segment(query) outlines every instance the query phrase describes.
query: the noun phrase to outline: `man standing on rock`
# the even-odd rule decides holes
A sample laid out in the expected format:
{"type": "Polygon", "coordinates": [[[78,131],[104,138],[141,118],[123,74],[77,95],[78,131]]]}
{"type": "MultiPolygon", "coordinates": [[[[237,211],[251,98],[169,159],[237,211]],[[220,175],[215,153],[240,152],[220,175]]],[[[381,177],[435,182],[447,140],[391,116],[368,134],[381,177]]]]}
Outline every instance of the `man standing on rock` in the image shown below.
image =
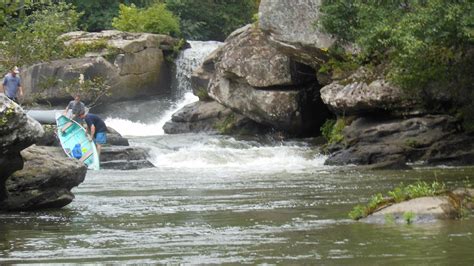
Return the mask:
{"type": "Polygon", "coordinates": [[[14,67],[4,78],[2,86],[3,91],[8,98],[13,101],[19,104],[17,96],[19,90],[21,96],[23,96],[23,89],[22,89],[20,77],[18,76],[19,72],[19,71],[18,67],[14,67]]]}
{"type": "Polygon", "coordinates": [[[92,140],[92,137],[96,145],[97,151],[100,156],[101,150],[101,145],[105,144],[107,140],[106,134],[107,130],[107,127],[104,121],[98,116],[94,114],[89,113],[85,114],[85,112],[81,112],[79,116],[82,119],[84,119],[87,125],[87,130],[89,139],[92,140]]]}
{"type": "Polygon", "coordinates": [[[66,117],[70,109],[72,114],[70,118],[78,122],[82,122],[79,116],[81,113],[85,113],[85,104],[81,101],[80,96],[79,94],[76,94],[73,101],[70,101],[64,112],[64,114],[66,117]]]}

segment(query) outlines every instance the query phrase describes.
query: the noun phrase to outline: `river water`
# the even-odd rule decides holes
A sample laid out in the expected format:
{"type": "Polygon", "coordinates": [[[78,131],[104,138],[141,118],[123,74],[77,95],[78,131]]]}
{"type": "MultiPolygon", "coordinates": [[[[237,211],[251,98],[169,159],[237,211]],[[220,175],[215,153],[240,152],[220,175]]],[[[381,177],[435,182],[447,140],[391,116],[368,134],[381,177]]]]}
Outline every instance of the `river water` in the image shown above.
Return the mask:
{"type": "Polygon", "coordinates": [[[133,171],[100,170],[88,172],[84,183],[73,189],[76,199],[62,210],[0,214],[0,263],[181,263],[204,264],[210,263],[289,264],[329,264],[352,265],[379,264],[400,265],[413,264],[472,265],[474,261],[473,248],[474,218],[420,225],[377,225],[355,222],[347,218],[347,214],[355,204],[366,203],[371,194],[388,191],[401,182],[408,183],[420,180],[443,180],[450,188],[474,181],[474,168],[437,167],[398,171],[364,171],[351,167],[330,167],[323,164],[325,159],[310,139],[279,141],[264,138],[254,139],[237,139],[232,137],[201,134],[164,135],[161,127],[173,111],[197,99],[185,91],[179,101],[171,97],[125,104],[121,110],[108,113],[107,123],[129,137],[132,145],[149,147],[152,161],[156,168],[133,171]],[[152,113],[161,115],[140,117],[140,113],[152,113]]]}

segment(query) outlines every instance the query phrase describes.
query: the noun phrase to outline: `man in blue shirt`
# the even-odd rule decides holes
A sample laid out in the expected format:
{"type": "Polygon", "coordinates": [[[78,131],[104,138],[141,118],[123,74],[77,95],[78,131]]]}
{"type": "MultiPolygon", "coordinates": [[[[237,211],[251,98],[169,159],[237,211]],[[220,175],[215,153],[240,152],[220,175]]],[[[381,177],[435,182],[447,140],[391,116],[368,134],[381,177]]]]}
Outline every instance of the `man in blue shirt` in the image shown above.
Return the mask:
{"type": "Polygon", "coordinates": [[[96,146],[98,154],[100,155],[101,149],[101,145],[105,144],[107,139],[106,137],[107,127],[105,123],[101,118],[94,114],[88,113],[86,114],[83,112],[78,116],[82,119],[84,119],[87,125],[87,132],[89,132],[89,137],[91,141],[93,136],[96,146]]]}
{"type": "Polygon", "coordinates": [[[9,74],[7,74],[4,78],[2,86],[3,91],[8,98],[17,103],[18,103],[17,93],[20,92],[20,96],[23,96],[23,89],[22,89],[20,77],[18,76],[19,72],[19,71],[18,67],[14,67],[9,74]]]}

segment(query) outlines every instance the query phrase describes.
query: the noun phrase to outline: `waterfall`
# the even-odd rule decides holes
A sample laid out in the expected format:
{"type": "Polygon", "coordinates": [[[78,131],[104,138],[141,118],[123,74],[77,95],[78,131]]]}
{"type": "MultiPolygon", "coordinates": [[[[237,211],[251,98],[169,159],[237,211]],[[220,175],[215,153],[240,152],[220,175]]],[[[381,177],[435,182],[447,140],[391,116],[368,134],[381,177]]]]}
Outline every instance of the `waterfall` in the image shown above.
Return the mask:
{"type": "Polygon", "coordinates": [[[204,42],[200,41],[188,41],[191,47],[182,51],[177,58],[175,62],[176,68],[175,78],[172,83],[173,94],[171,99],[165,99],[161,98],[148,100],[144,102],[128,102],[124,108],[117,105],[119,109],[127,111],[121,115],[119,110],[108,116],[105,123],[125,136],[144,136],[163,135],[164,132],[162,128],[166,122],[171,119],[172,114],[189,104],[199,99],[192,93],[191,82],[191,75],[194,70],[201,65],[205,58],[223,43],[211,41],[204,42]],[[134,109],[135,113],[139,113],[140,117],[131,116],[130,109],[134,109]]]}
{"type": "Polygon", "coordinates": [[[189,41],[191,48],[185,50],[180,53],[175,62],[176,68],[176,73],[174,81],[172,85],[173,90],[178,99],[183,97],[185,93],[191,91],[191,75],[195,69],[201,65],[206,57],[216,49],[224,43],[212,41],[189,41]]]}

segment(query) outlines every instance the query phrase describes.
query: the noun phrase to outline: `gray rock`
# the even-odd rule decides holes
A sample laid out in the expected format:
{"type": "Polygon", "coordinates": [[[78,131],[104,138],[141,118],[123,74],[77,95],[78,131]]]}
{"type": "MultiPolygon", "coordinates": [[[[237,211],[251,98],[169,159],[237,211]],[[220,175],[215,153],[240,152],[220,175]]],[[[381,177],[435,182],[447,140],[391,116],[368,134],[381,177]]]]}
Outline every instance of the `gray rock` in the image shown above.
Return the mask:
{"type": "Polygon", "coordinates": [[[452,219],[457,218],[459,214],[459,210],[453,205],[453,201],[447,196],[438,196],[434,197],[423,197],[410,200],[392,205],[384,208],[361,220],[360,221],[368,223],[389,223],[391,222],[404,224],[409,223],[425,223],[434,222],[439,220],[452,219]]]}
{"type": "MultiPolygon", "coordinates": [[[[324,51],[334,43],[334,39],[328,34],[321,32],[317,25],[321,13],[319,9],[321,2],[320,0],[295,0],[291,1],[283,0],[262,0],[259,9],[259,26],[263,31],[269,35],[269,39],[272,44],[285,54],[289,55],[296,60],[305,64],[310,65],[317,69],[323,63],[327,60],[327,56],[324,51]]],[[[350,52],[356,52],[355,48],[350,45],[345,48],[350,52]]]]}
{"type": "Polygon", "coordinates": [[[147,160],[115,160],[113,161],[101,162],[101,168],[104,169],[125,170],[135,170],[147,168],[153,168],[154,166],[152,163],[147,160]]]}
{"type": "Polygon", "coordinates": [[[131,99],[139,97],[161,94],[169,92],[170,84],[170,69],[164,57],[165,50],[170,48],[177,41],[169,36],[152,34],[127,33],[116,31],[105,31],[96,33],[76,32],[64,35],[66,45],[71,45],[77,43],[89,43],[99,40],[106,41],[108,48],[102,52],[89,54],[82,58],[66,59],[36,64],[29,67],[20,74],[25,88],[25,99],[31,101],[35,98],[53,103],[61,103],[72,99],[64,90],[60,90],[61,82],[56,85],[53,81],[78,79],[80,74],[84,74],[85,79],[97,77],[103,77],[110,87],[111,95],[101,100],[115,101],[121,99],[131,99]]]}
{"type": "Polygon", "coordinates": [[[428,116],[403,119],[398,118],[380,119],[365,117],[358,118],[343,130],[344,139],[342,145],[336,145],[326,162],[330,165],[344,165],[348,164],[369,165],[395,161],[395,167],[401,162],[410,162],[423,161],[430,163],[457,165],[474,164],[474,137],[466,135],[459,131],[458,121],[449,115],[426,115],[428,116]]]}
{"type": "Polygon", "coordinates": [[[288,58],[272,48],[260,31],[249,25],[234,32],[228,37],[224,46],[220,48],[218,54],[213,57],[215,67],[214,74],[211,78],[208,88],[209,95],[219,103],[251,119],[258,123],[295,134],[301,134],[319,127],[328,115],[327,109],[321,101],[319,95],[319,86],[316,81],[315,72],[307,66],[294,64],[288,58]]]}
{"type": "Polygon", "coordinates": [[[114,129],[110,127],[107,127],[107,145],[118,146],[129,146],[129,144],[128,139],[124,138],[121,134],[114,129]]]}
{"type": "Polygon", "coordinates": [[[74,187],[82,183],[85,177],[87,169],[85,165],[78,160],[67,158],[61,149],[57,147],[32,146],[20,152],[25,162],[23,169],[14,173],[6,182],[7,196],[0,205],[2,210],[14,211],[33,210],[49,208],[60,208],[70,203],[75,198],[70,190],[74,187]]]}
{"type": "Polygon", "coordinates": [[[5,180],[16,170],[22,169],[23,165],[23,161],[20,155],[20,151],[32,144],[44,134],[43,128],[41,126],[38,122],[26,115],[22,108],[2,94],[0,94],[0,176],[0,201],[6,197],[5,180]]]}
{"type": "Polygon", "coordinates": [[[373,113],[382,111],[387,112],[407,112],[416,107],[416,101],[411,98],[398,87],[393,85],[379,77],[371,77],[372,74],[368,73],[362,68],[349,77],[339,81],[335,81],[328,85],[324,86],[321,90],[321,97],[323,101],[331,110],[337,114],[352,115],[358,115],[372,112],[373,113]]]}
{"type": "Polygon", "coordinates": [[[110,146],[103,146],[100,157],[101,164],[101,168],[106,169],[129,170],[154,167],[148,160],[149,154],[147,149],[139,147],[110,146]]]}
{"type": "Polygon", "coordinates": [[[206,102],[199,101],[188,105],[174,114],[173,113],[172,120],[166,123],[163,128],[167,134],[194,133],[204,132],[209,133],[225,133],[219,131],[222,130],[229,134],[253,134],[260,132],[268,131],[268,128],[266,128],[241,115],[234,112],[230,109],[214,101],[206,102]]]}

